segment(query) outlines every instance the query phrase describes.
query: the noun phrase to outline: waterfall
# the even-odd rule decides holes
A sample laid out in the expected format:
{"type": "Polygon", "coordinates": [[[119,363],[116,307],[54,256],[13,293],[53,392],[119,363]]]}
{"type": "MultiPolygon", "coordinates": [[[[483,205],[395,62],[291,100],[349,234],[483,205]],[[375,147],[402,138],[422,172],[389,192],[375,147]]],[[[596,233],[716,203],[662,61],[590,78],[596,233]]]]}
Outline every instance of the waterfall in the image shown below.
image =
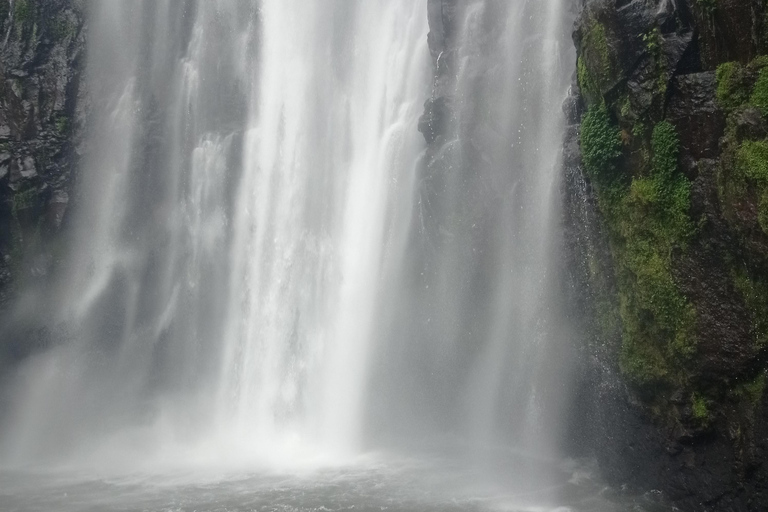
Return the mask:
{"type": "Polygon", "coordinates": [[[89,124],[69,236],[68,255],[51,290],[56,307],[39,315],[58,341],[14,370],[13,407],[1,431],[0,452],[21,463],[57,458],[132,464],[151,458],[183,464],[221,459],[277,464],[306,457],[337,461],[375,447],[431,442],[468,443],[471,451],[504,444],[556,456],[563,401],[567,401],[567,330],[558,313],[558,184],[563,102],[572,69],[564,0],[456,1],[449,84],[432,82],[426,3],[409,0],[102,0],[89,3],[88,64],[89,124]],[[425,101],[443,86],[453,100],[451,119],[442,137],[428,145],[417,129],[425,101]]]}

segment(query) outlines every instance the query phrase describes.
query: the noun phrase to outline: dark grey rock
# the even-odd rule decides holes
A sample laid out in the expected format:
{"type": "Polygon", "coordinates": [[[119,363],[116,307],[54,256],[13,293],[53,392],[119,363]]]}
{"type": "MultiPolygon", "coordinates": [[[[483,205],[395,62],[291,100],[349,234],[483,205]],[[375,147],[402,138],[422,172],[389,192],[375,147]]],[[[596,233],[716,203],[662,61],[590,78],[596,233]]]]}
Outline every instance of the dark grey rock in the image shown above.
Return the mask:
{"type": "Polygon", "coordinates": [[[760,111],[754,107],[748,106],[739,110],[733,114],[734,124],[734,134],[737,140],[756,140],[765,138],[768,133],[768,126],[760,111]]]}
{"type": "MultiPolygon", "coordinates": [[[[741,209],[735,220],[726,219],[722,206],[723,148],[743,140],[766,140],[768,124],[760,111],[747,105],[736,110],[728,120],[729,134],[725,138],[726,118],[716,100],[715,68],[721,63],[734,60],[746,63],[767,51],[765,4],[752,0],[717,0],[714,10],[706,10],[710,3],[691,0],[585,0],[573,36],[584,63],[597,67],[598,60],[582,47],[588,33],[598,22],[604,31],[611,59],[609,76],[600,83],[600,96],[586,101],[606,101],[619,125],[626,146],[620,169],[633,177],[646,172],[650,154],[649,138],[653,125],[664,119],[674,124],[679,137],[681,169],[691,182],[691,205],[689,214],[697,229],[686,248],[672,254],[673,278],[696,312],[696,351],[683,365],[686,382],[649,390],[632,387],[619,365],[622,341],[621,318],[611,332],[600,326],[599,301],[618,303],[615,263],[592,188],[579,163],[577,127],[568,127],[564,143],[564,223],[573,319],[582,331],[582,379],[572,415],[572,452],[596,456],[604,477],[614,486],[642,493],[658,489],[682,511],[760,511],[768,509],[768,400],[765,393],[748,402],[734,394],[744,382],[752,382],[767,369],[766,351],[755,344],[753,316],[767,313],[749,311],[734,284],[733,268],[748,268],[752,275],[768,276],[768,238],[757,226],[756,196],[748,191],[739,198],[741,209]],[[694,417],[691,395],[694,389],[708,395],[708,419],[705,425],[694,417]],[[736,229],[740,214],[751,220],[750,229],[736,229]],[[638,122],[644,130],[635,135],[633,129],[638,122]]],[[[563,107],[570,121],[576,116],[573,99],[563,107]]]]}
{"type": "Polygon", "coordinates": [[[50,264],[41,265],[65,223],[73,175],[79,154],[75,149],[82,144],[87,94],[80,79],[83,70],[86,26],[81,2],[74,0],[38,0],[28,2],[29,15],[22,19],[15,19],[0,12],[0,31],[5,37],[0,50],[0,252],[3,256],[0,273],[0,316],[13,298],[13,290],[19,289],[25,279],[41,279],[50,274],[50,264]]]}

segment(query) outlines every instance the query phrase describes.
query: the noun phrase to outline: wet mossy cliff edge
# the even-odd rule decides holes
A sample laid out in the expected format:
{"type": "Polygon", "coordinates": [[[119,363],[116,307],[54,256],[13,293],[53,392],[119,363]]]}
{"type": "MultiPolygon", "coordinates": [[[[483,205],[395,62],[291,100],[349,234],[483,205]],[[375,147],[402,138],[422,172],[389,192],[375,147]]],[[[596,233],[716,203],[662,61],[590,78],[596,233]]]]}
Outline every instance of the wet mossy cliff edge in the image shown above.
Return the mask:
{"type": "Polygon", "coordinates": [[[85,107],[83,74],[85,54],[85,17],[81,2],[73,0],[0,0],[0,372],[4,365],[25,357],[44,336],[29,331],[34,322],[24,322],[25,308],[31,316],[36,308],[26,306],[20,291],[43,287],[64,253],[61,236],[74,200],[72,191],[83,128],[85,107]]]}
{"type": "Polygon", "coordinates": [[[659,490],[682,510],[768,510],[768,405],[765,394],[768,341],[768,12],[762,0],[588,0],[581,2],[573,34],[578,56],[572,93],[564,108],[569,121],[565,144],[564,217],[574,320],[579,323],[583,334],[581,385],[571,432],[573,444],[598,459],[603,475],[612,484],[640,491],[659,490]]]}

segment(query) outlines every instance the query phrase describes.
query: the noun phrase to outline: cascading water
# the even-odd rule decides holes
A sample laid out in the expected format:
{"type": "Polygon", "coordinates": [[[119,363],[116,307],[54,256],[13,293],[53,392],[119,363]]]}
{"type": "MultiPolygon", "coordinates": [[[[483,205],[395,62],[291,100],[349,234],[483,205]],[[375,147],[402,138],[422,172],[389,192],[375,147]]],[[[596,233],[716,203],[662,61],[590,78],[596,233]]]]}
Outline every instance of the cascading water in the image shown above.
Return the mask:
{"type": "Polygon", "coordinates": [[[356,6],[341,2],[332,6],[315,3],[277,1],[263,3],[260,14],[265,21],[260,41],[261,64],[254,74],[248,127],[244,139],[244,172],[235,205],[228,321],[221,372],[220,421],[223,429],[233,427],[247,439],[272,443],[286,436],[311,439],[314,443],[344,450],[358,448],[362,399],[365,388],[369,347],[385,250],[392,244],[384,228],[395,215],[393,200],[409,180],[421,141],[415,129],[426,77],[425,20],[414,2],[382,2],[356,6]]]}
{"type": "Polygon", "coordinates": [[[412,2],[374,2],[364,6],[335,3],[221,1],[211,2],[102,2],[92,5],[89,72],[95,107],[90,153],[84,168],[84,205],[78,216],[75,247],[62,289],[57,320],[66,326],[71,342],[37,358],[25,368],[13,439],[14,451],[51,453],[68,436],[88,439],[127,432],[133,424],[145,429],[141,436],[169,435],[186,443],[215,438],[242,454],[306,441],[341,452],[358,449],[371,334],[385,249],[396,251],[386,230],[401,232],[394,200],[407,187],[423,141],[416,128],[427,81],[426,22],[422,7],[412,2]]]}
{"type": "MultiPolygon", "coordinates": [[[[451,53],[438,56],[449,68],[432,85],[426,3],[409,0],[186,0],[101,1],[89,3],[88,86],[90,97],[88,148],[81,172],[68,259],[54,288],[55,310],[40,317],[59,342],[16,369],[13,408],[3,426],[1,453],[16,465],[63,460],[81,467],[155,470],[159,467],[287,467],[347,463],[370,448],[461,447],[476,459],[505,446],[526,454],[522,471],[541,479],[533,498],[552,497],[550,477],[531,466],[555,461],[568,380],[566,332],[558,313],[557,180],[562,129],[561,109],[573,64],[567,41],[565,0],[476,1],[444,2],[442,17],[451,20],[451,53]],[[428,145],[416,127],[429,94],[451,97],[451,115],[441,135],[428,145]]],[[[396,494],[419,464],[396,476],[374,464],[376,472],[396,494]]],[[[366,489],[357,475],[329,479],[366,489]]],[[[379,503],[378,490],[363,503],[379,503]]]]}
{"type": "Polygon", "coordinates": [[[418,428],[426,438],[443,431],[470,441],[473,449],[503,443],[551,451],[559,434],[561,405],[567,398],[569,348],[558,309],[558,176],[563,115],[560,107],[569,82],[570,57],[564,37],[568,25],[563,2],[477,2],[459,2],[455,10],[448,51],[437,55],[438,75],[432,95],[440,102],[446,97],[453,114],[442,134],[431,144],[421,170],[414,208],[416,217],[404,267],[394,270],[388,295],[397,297],[386,328],[382,350],[387,372],[402,375],[394,384],[386,377],[379,385],[390,392],[387,414],[395,410],[409,437],[418,428]]]}

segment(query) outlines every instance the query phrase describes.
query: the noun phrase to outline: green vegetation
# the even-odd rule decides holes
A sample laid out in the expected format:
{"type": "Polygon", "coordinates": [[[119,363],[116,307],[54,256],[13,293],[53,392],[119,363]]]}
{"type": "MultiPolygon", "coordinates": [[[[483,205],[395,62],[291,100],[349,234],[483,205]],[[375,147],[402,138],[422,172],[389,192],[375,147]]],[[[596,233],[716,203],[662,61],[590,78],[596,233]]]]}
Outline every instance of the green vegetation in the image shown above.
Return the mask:
{"type": "MultiPolygon", "coordinates": [[[[737,130],[738,117],[729,114],[727,121],[725,144],[721,164],[719,191],[726,215],[733,222],[739,218],[739,212],[743,211],[745,199],[754,198],[757,206],[757,221],[763,232],[768,233],[768,140],[741,140],[742,135],[737,130]]],[[[760,56],[745,66],[732,62],[721,65],[717,72],[717,90],[719,103],[733,114],[751,106],[759,109],[764,116],[768,115],[768,56],[760,56]]]]}
{"type": "Polygon", "coordinates": [[[77,26],[71,22],[64,14],[60,14],[50,21],[50,31],[51,35],[54,39],[61,40],[65,39],[68,37],[74,37],[77,32],[77,26]]]}
{"type": "Polygon", "coordinates": [[[656,92],[663,96],[666,92],[668,84],[668,80],[667,65],[662,53],[662,40],[661,33],[657,26],[643,37],[648,51],[652,57],[656,67],[657,83],[657,87],[656,92]]]}
{"type": "Polygon", "coordinates": [[[761,110],[764,114],[768,112],[768,56],[759,56],[745,66],[737,62],[727,62],[719,65],[716,71],[716,98],[720,106],[728,112],[742,105],[752,104],[761,110]]]}
{"type": "Polygon", "coordinates": [[[69,121],[66,115],[61,114],[56,117],[55,122],[55,126],[57,131],[60,135],[64,135],[68,131],[69,121]]]}
{"type": "Polygon", "coordinates": [[[762,68],[760,71],[749,100],[751,104],[760,109],[763,114],[764,115],[768,114],[768,68],[762,68]]]}
{"type": "Polygon", "coordinates": [[[741,386],[738,390],[741,396],[754,406],[758,405],[764,393],[766,385],[766,372],[761,372],[754,380],[741,386]]]}
{"type": "Polygon", "coordinates": [[[612,63],[611,54],[605,29],[599,22],[593,21],[589,29],[584,35],[581,44],[581,55],[577,61],[577,73],[580,87],[587,97],[593,101],[599,98],[602,89],[610,80],[613,67],[612,63]]]}
{"type": "Polygon", "coordinates": [[[28,22],[32,19],[34,12],[34,7],[31,3],[35,0],[15,0],[14,5],[14,18],[16,22],[20,24],[24,24],[28,22]]]}
{"type": "Polygon", "coordinates": [[[737,152],[736,169],[747,178],[760,182],[768,182],[768,142],[764,141],[745,141],[738,147],[737,152]]]}
{"type": "Polygon", "coordinates": [[[730,110],[743,104],[748,100],[749,94],[748,88],[744,86],[745,72],[744,67],[737,62],[727,62],[718,66],[716,72],[716,98],[721,107],[727,110],[730,110]]]}
{"type": "MultiPolygon", "coordinates": [[[[748,135],[737,129],[740,113],[750,106],[759,109],[764,116],[768,115],[768,56],[760,56],[745,66],[735,63],[728,63],[718,67],[718,101],[730,108],[725,134],[723,155],[720,160],[719,193],[726,218],[740,231],[751,230],[750,219],[756,218],[757,224],[764,233],[768,234],[768,140],[749,140],[748,135]]],[[[752,319],[751,333],[755,343],[760,348],[768,348],[768,284],[765,277],[743,268],[732,270],[734,286],[742,297],[752,319]]],[[[755,384],[754,389],[760,388],[762,395],[762,387],[755,384]]],[[[766,378],[761,374],[762,383],[766,378]]]]}
{"type": "Polygon", "coordinates": [[[669,361],[689,356],[695,350],[692,333],[695,320],[695,311],[677,287],[672,274],[672,258],[674,250],[684,248],[694,229],[688,214],[690,199],[690,185],[687,179],[677,171],[678,139],[674,126],[663,120],[655,126],[651,137],[652,163],[650,175],[637,177],[633,180],[616,223],[619,229],[620,240],[615,244],[621,269],[620,280],[624,306],[622,312],[625,328],[625,349],[622,354],[622,365],[625,371],[639,383],[647,383],[651,378],[669,374],[669,361]]]}
{"type": "Polygon", "coordinates": [[[592,97],[599,95],[599,86],[589,72],[583,59],[580,56],[577,60],[577,77],[579,86],[584,95],[592,97]]]}
{"type": "Polygon", "coordinates": [[[700,421],[704,422],[708,421],[709,417],[709,412],[706,401],[702,396],[697,393],[694,393],[691,399],[692,405],[692,411],[694,418],[700,421]]]}
{"type": "Polygon", "coordinates": [[[619,130],[611,121],[606,105],[603,103],[589,108],[582,120],[580,141],[583,161],[588,174],[592,179],[602,184],[612,183],[616,175],[616,163],[621,154],[621,140],[619,130]]]}
{"type": "Polygon", "coordinates": [[[600,23],[595,22],[585,36],[585,44],[587,48],[592,50],[599,65],[597,69],[599,76],[604,77],[610,74],[611,68],[610,52],[608,46],[607,39],[604,27],[600,23]]]}
{"type": "Polygon", "coordinates": [[[756,345],[761,348],[768,347],[768,285],[760,280],[752,278],[744,271],[735,271],[733,281],[736,288],[740,293],[751,316],[753,324],[751,329],[756,345]]]}
{"type": "Polygon", "coordinates": [[[15,0],[13,4],[13,21],[16,37],[20,39],[24,38],[25,33],[30,24],[32,24],[33,33],[29,40],[35,41],[36,37],[36,26],[34,23],[34,0],[15,0]]]}
{"type": "Polygon", "coordinates": [[[632,114],[632,109],[631,102],[629,96],[625,96],[621,104],[620,111],[620,115],[623,120],[628,120],[632,114]]]}
{"type": "MultiPolygon", "coordinates": [[[[768,105],[768,56],[757,57],[749,63],[727,62],[716,69],[715,99],[726,118],[726,129],[717,147],[695,166],[679,168],[680,136],[667,118],[665,94],[672,69],[666,69],[664,36],[654,27],[642,35],[644,76],[641,97],[616,75],[620,63],[613,52],[613,22],[602,25],[593,19],[611,19],[602,11],[595,11],[582,29],[577,75],[588,109],[582,120],[580,139],[584,169],[592,187],[610,245],[612,262],[606,262],[592,255],[588,263],[596,339],[613,350],[616,339],[621,374],[660,423],[699,432],[722,427],[725,413],[737,415],[738,428],[749,427],[749,406],[763,402],[767,376],[758,370],[768,352],[768,276],[763,255],[755,255],[768,239],[768,105]],[[740,350],[753,366],[734,368],[733,375],[722,377],[702,374],[717,355],[718,332],[704,332],[705,315],[714,300],[722,299],[729,322],[738,317],[746,318],[739,295],[749,314],[751,336],[744,340],[742,330],[722,341],[726,350],[740,350]],[[719,261],[732,272],[733,288],[704,285],[708,295],[701,294],[700,271],[719,261]],[[691,219],[692,185],[686,174],[697,173],[697,209],[702,218],[691,219]],[[717,171],[718,202],[708,198],[713,171],[717,171]],[[722,231],[720,211],[730,226],[722,231]],[[722,152],[717,163],[710,160],[718,150],[722,152]],[[722,247],[733,242],[734,248],[722,247]]],[[[702,14],[712,23],[718,0],[696,0],[694,11],[700,25],[702,14]]],[[[694,158],[702,156],[699,140],[694,142],[687,153],[694,158]]],[[[705,129],[722,130],[719,118],[705,129]]]]}
{"type": "MultiPolygon", "coordinates": [[[[744,141],[736,148],[734,172],[731,177],[731,194],[743,195],[744,191],[750,188],[754,189],[757,195],[758,223],[764,232],[768,234],[768,141],[744,141]]],[[[738,199],[734,196],[733,201],[738,199]]]]}
{"type": "Polygon", "coordinates": [[[654,58],[657,57],[660,52],[660,32],[658,27],[655,27],[647,33],[643,35],[642,39],[646,46],[646,49],[654,58]]]}
{"type": "Polygon", "coordinates": [[[674,126],[664,120],[653,128],[650,143],[652,156],[647,174],[624,180],[616,167],[622,150],[618,128],[612,123],[606,105],[600,104],[589,109],[582,122],[581,142],[584,165],[598,192],[598,203],[610,229],[619,287],[619,313],[623,326],[621,360],[622,370],[638,385],[654,385],[677,380],[674,362],[690,356],[695,350],[693,331],[696,312],[680,291],[672,275],[672,259],[674,251],[685,247],[694,230],[688,214],[690,203],[690,183],[677,169],[679,142],[674,126]]]}

